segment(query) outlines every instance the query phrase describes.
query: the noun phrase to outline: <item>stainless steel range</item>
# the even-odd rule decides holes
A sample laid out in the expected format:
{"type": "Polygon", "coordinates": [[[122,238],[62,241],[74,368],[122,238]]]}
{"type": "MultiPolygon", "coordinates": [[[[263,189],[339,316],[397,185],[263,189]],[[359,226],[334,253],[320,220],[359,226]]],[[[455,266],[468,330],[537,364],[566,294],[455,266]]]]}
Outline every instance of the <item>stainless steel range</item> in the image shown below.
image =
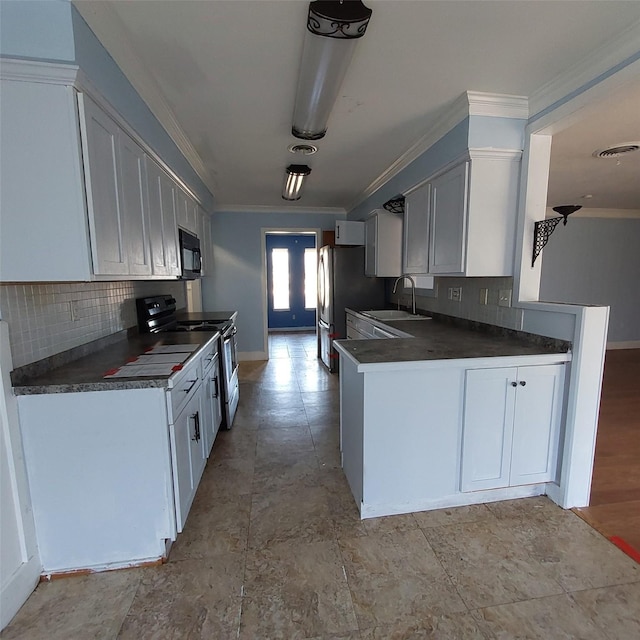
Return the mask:
{"type": "Polygon", "coordinates": [[[206,313],[198,313],[198,319],[178,319],[176,309],[176,299],[169,295],[162,295],[136,299],[137,314],[139,330],[145,333],[154,333],[184,331],[207,331],[220,333],[219,349],[220,377],[223,383],[221,392],[224,403],[222,427],[229,430],[233,423],[239,400],[238,366],[236,336],[237,329],[233,320],[234,313],[226,320],[222,320],[219,314],[213,314],[213,319],[206,319],[206,313]]]}

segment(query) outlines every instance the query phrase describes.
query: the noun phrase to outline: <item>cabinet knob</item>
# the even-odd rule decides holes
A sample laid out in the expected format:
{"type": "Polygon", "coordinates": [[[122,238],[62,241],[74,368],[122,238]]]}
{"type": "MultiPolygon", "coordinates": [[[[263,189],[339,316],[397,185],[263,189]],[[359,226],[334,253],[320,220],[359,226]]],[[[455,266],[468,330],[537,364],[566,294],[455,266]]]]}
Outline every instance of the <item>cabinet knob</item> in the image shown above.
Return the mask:
{"type": "Polygon", "coordinates": [[[517,387],[517,382],[513,381],[511,383],[512,388],[513,387],[517,387]]]}
{"type": "Polygon", "coordinates": [[[526,381],[520,381],[519,385],[520,384],[522,386],[526,386],[526,381]]]}

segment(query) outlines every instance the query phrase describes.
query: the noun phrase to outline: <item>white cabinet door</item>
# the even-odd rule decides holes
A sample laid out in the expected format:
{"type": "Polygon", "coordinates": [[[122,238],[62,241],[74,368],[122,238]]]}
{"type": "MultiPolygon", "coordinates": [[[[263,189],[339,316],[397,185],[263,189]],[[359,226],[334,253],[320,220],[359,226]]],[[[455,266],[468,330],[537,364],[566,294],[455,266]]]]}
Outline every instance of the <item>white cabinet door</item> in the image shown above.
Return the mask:
{"type": "Polygon", "coordinates": [[[364,232],[365,222],[355,221],[340,220],[335,222],[335,245],[356,245],[361,246],[365,244],[364,232]]]}
{"type": "Polygon", "coordinates": [[[159,275],[176,276],[180,275],[180,269],[178,253],[178,239],[174,197],[175,186],[172,180],[167,175],[154,161],[147,157],[149,228],[152,271],[153,275],[159,275]]]}
{"type": "Polygon", "coordinates": [[[429,252],[429,207],[430,185],[428,182],[405,197],[405,210],[403,224],[403,274],[428,274],[429,266],[428,258],[429,252]]]}
{"type": "Polygon", "coordinates": [[[444,273],[453,274],[463,273],[465,268],[466,230],[466,221],[468,202],[468,186],[469,162],[465,162],[435,178],[431,181],[430,212],[431,218],[429,235],[430,239],[429,254],[429,273],[434,274],[444,273]]]}
{"type": "Polygon", "coordinates": [[[222,417],[221,398],[220,393],[221,387],[219,373],[219,358],[217,353],[204,373],[204,427],[205,451],[208,457],[211,450],[217,434],[221,425],[222,417]]]}
{"type": "Polygon", "coordinates": [[[555,480],[561,416],[565,365],[560,365],[522,367],[518,369],[518,384],[516,397],[510,481],[511,486],[550,481],[555,480]]]}
{"type": "Polygon", "coordinates": [[[127,275],[129,270],[126,241],[126,229],[119,182],[119,127],[92,101],[80,93],[78,97],[81,107],[80,111],[83,131],[83,148],[93,267],[94,275],[127,275]]]}
{"type": "Polygon", "coordinates": [[[402,261],[402,220],[399,216],[380,210],[373,213],[365,223],[365,275],[380,277],[396,277],[401,275],[402,261]]]}
{"type": "Polygon", "coordinates": [[[178,534],[182,531],[185,523],[201,476],[206,462],[201,428],[202,424],[202,386],[193,391],[193,395],[170,427],[175,503],[178,534]]]}
{"type": "Polygon", "coordinates": [[[376,264],[377,242],[377,217],[371,217],[365,221],[365,275],[371,277],[376,275],[376,264]]]}
{"type": "Polygon", "coordinates": [[[151,275],[152,271],[150,255],[149,226],[147,215],[145,157],[144,150],[121,130],[119,136],[119,163],[121,187],[123,216],[127,251],[128,273],[132,275],[151,275]]]}
{"type": "Polygon", "coordinates": [[[509,485],[511,446],[513,431],[513,419],[516,388],[511,385],[517,378],[517,368],[497,368],[472,370],[466,371],[462,457],[461,491],[470,491],[505,487],[509,485]]]}
{"type": "Polygon", "coordinates": [[[564,365],[541,365],[536,366],[470,370],[466,373],[462,458],[461,491],[470,491],[553,481],[555,477],[562,404],[564,365]]]}
{"type": "Polygon", "coordinates": [[[176,202],[178,225],[191,233],[198,235],[197,214],[197,205],[190,196],[180,189],[176,189],[176,202]]]}

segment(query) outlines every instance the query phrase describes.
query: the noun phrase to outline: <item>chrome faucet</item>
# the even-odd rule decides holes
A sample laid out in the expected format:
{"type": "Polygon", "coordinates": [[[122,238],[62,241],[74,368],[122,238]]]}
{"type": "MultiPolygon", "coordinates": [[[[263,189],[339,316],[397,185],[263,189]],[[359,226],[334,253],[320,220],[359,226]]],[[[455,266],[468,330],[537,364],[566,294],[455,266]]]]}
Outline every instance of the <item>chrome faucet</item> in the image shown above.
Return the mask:
{"type": "MultiPolygon", "coordinates": [[[[393,288],[392,295],[396,293],[397,286],[400,281],[405,279],[405,278],[409,280],[411,284],[412,298],[412,312],[415,316],[416,312],[415,293],[415,282],[411,275],[402,275],[395,280],[393,288]]],[[[400,305],[400,298],[398,298],[398,309],[400,305]]]]}

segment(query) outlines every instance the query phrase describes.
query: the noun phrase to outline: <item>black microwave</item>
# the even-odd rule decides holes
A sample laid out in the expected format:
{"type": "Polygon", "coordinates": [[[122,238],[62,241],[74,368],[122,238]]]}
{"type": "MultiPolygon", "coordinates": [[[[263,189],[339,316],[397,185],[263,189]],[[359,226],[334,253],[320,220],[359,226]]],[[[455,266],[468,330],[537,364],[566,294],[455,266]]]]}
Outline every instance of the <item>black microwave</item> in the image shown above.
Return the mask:
{"type": "Polygon", "coordinates": [[[201,277],[202,262],[201,257],[200,240],[194,235],[179,228],[180,255],[181,257],[181,279],[195,279],[201,277]]]}

